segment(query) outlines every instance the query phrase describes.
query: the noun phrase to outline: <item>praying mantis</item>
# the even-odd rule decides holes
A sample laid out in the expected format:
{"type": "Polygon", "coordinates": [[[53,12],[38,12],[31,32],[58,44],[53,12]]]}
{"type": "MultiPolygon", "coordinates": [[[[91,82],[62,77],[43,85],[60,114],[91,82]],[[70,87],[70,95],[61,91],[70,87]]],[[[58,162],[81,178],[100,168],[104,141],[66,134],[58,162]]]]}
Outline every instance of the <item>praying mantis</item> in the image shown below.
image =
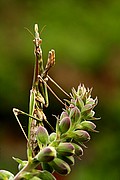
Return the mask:
{"type": "Polygon", "coordinates": [[[43,121],[46,121],[52,130],[54,131],[53,127],[50,124],[47,120],[47,119],[43,111],[44,106],[45,107],[48,107],[48,95],[47,91],[48,87],[49,89],[61,103],[65,105],[59,98],[52,90],[47,84],[48,79],[49,80],[51,81],[61,90],[69,97],[69,96],[48,74],[49,70],[54,66],[55,62],[55,52],[53,49],[49,51],[48,55],[48,59],[45,67],[45,69],[43,65],[42,50],[41,48],[42,40],[38,31],[38,26],[36,23],[34,28],[35,34],[35,36],[33,41],[34,45],[35,62],[34,69],[34,73],[33,78],[32,87],[30,91],[29,113],[29,114],[15,108],[13,108],[13,111],[15,116],[24,135],[27,141],[27,147],[28,145],[27,151],[28,161],[29,161],[36,155],[38,150],[38,146],[36,138],[36,132],[39,126],[39,125],[43,125],[43,121]],[[24,130],[18,118],[19,113],[20,114],[23,114],[28,116],[29,117],[28,124],[28,136],[26,135],[24,130]]]}

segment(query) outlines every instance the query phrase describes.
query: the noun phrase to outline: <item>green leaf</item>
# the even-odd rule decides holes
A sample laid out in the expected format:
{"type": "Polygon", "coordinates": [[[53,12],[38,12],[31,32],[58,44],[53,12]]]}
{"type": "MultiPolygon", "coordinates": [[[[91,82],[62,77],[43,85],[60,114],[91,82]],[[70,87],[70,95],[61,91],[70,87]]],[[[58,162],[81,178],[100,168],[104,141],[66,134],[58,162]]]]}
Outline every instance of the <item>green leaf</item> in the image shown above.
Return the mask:
{"type": "Polygon", "coordinates": [[[14,161],[15,160],[17,163],[21,164],[24,162],[22,160],[18,158],[12,157],[14,161]]]}
{"type": "Polygon", "coordinates": [[[18,169],[21,170],[28,162],[29,161],[24,161],[18,158],[12,157],[18,164],[19,162],[18,169]]]}

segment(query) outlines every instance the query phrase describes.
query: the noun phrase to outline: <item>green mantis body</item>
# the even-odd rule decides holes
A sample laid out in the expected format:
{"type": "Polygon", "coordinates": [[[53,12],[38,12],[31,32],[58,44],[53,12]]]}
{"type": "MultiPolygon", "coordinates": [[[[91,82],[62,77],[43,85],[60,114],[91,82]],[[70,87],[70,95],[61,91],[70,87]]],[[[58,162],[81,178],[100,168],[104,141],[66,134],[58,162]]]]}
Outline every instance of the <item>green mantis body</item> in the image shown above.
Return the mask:
{"type": "Polygon", "coordinates": [[[46,108],[48,105],[48,96],[46,83],[47,79],[47,75],[50,68],[54,65],[55,61],[55,54],[54,50],[52,50],[49,52],[48,59],[45,69],[44,69],[43,65],[42,52],[41,45],[42,41],[39,35],[38,29],[38,25],[36,23],[35,26],[35,39],[33,40],[34,44],[35,63],[34,70],[34,74],[32,88],[30,92],[30,97],[29,110],[29,114],[40,120],[38,121],[36,120],[30,117],[29,116],[28,134],[28,138],[29,142],[28,147],[28,159],[29,159],[37,153],[35,152],[38,145],[37,146],[36,136],[36,132],[40,124],[42,124],[43,120],[47,121],[46,120],[46,117],[44,113],[43,114],[43,109],[44,105],[46,108]],[[39,76],[43,78],[44,80],[44,82],[41,81],[39,77],[39,76]]]}
{"type": "Polygon", "coordinates": [[[45,68],[43,66],[42,51],[41,46],[42,40],[39,35],[38,29],[38,25],[36,23],[34,29],[35,33],[35,37],[33,41],[34,43],[34,48],[35,60],[34,71],[32,87],[30,91],[29,113],[29,114],[26,113],[15,108],[13,108],[13,111],[18,122],[24,135],[27,140],[28,145],[27,152],[28,160],[30,161],[32,158],[37,152],[37,148],[38,146],[36,138],[36,132],[40,124],[44,125],[43,124],[43,121],[45,121],[50,125],[47,121],[46,117],[43,111],[43,107],[45,106],[46,108],[48,105],[48,98],[47,87],[47,83],[48,77],[47,79],[49,69],[55,64],[55,51],[53,50],[49,51],[48,58],[45,68]],[[18,118],[19,113],[20,114],[23,114],[29,116],[28,129],[28,137],[27,137],[21,124],[18,118]]]}

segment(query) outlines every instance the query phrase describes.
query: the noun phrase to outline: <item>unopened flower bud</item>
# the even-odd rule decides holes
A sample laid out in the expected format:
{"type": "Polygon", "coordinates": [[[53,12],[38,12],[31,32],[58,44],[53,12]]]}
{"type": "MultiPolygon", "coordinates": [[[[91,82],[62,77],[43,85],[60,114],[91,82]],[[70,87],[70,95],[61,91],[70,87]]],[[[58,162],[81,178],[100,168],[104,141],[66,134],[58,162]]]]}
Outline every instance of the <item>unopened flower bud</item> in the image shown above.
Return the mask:
{"type": "Polygon", "coordinates": [[[63,111],[60,116],[60,119],[61,121],[64,117],[68,117],[68,115],[66,111],[63,111]]]}
{"type": "Polygon", "coordinates": [[[68,164],[71,166],[74,165],[75,161],[73,156],[62,156],[58,154],[58,156],[57,157],[63,160],[68,164]]]}
{"type": "Polygon", "coordinates": [[[72,95],[75,100],[77,97],[77,93],[74,87],[73,87],[71,91],[72,91],[72,95]]]}
{"type": "Polygon", "coordinates": [[[69,165],[64,161],[62,159],[56,158],[54,160],[49,163],[54,169],[56,172],[62,175],[66,175],[70,173],[71,170],[69,165]]]}
{"type": "Polygon", "coordinates": [[[56,140],[56,136],[57,136],[55,132],[54,132],[50,134],[49,137],[49,141],[52,142],[56,140]]]}
{"type": "Polygon", "coordinates": [[[81,115],[79,108],[78,110],[78,106],[77,108],[76,106],[72,108],[70,112],[70,116],[72,123],[79,121],[80,117],[80,113],[81,115]]]}
{"type": "Polygon", "coordinates": [[[75,155],[80,156],[84,155],[83,154],[83,148],[82,150],[81,146],[77,145],[79,144],[73,143],[71,144],[74,146],[75,150],[75,155]]]}
{"type": "Polygon", "coordinates": [[[75,99],[72,98],[70,102],[70,104],[76,105],[75,104],[75,99]]]}
{"type": "Polygon", "coordinates": [[[90,135],[88,134],[89,133],[83,130],[77,130],[73,132],[73,139],[77,142],[86,142],[90,140],[90,135]]]}
{"type": "Polygon", "coordinates": [[[70,110],[76,106],[72,103],[70,103],[69,108],[70,110]]]}
{"type": "Polygon", "coordinates": [[[92,118],[95,114],[95,113],[92,109],[89,114],[88,113],[87,118],[92,118]]]}
{"type": "Polygon", "coordinates": [[[91,104],[87,104],[82,108],[81,113],[82,117],[87,117],[93,108],[91,104]]]}
{"type": "Polygon", "coordinates": [[[91,120],[99,120],[101,118],[98,118],[94,117],[95,113],[92,109],[90,112],[86,117],[86,119],[91,120]]]}
{"type": "Polygon", "coordinates": [[[62,159],[69,164],[71,166],[73,166],[75,162],[74,157],[72,156],[63,156],[66,158],[62,159]]]}
{"type": "Polygon", "coordinates": [[[44,126],[39,126],[37,131],[36,132],[38,144],[40,143],[46,145],[48,142],[48,138],[49,136],[47,131],[46,128],[42,127],[44,126]]]}
{"type": "Polygon", "coordinates": [[[82,97],[77,97],[76,100],[75,104],[80,110],[84,107],[84,103],[82,99],[80,98],[82,97]]]}
{"type": "Polygon", "coordinates": [[[95,111],[91,110],[89,114],[87,115],[86,119],[91,120],[98,120],[102,118],[98,118],[94,117],[95,113],[95,111]]]}
{"type": "Polygon", "coordinates": [[[54,170],[51,165],[45,162],[44,162],[42,163],[41,163],[43,171],[44,170],[46,170],[50,172],[51,173],[53,173],[54,170]]]}
{"type": "Polygon", "coordinates": [[[60,155],[65,156],[70,156],[74,154],[74,146],[70,143],[64,142],[66,143],[60,143],[58,147],[57,146],[57,151],[60,155]]]}
{"type": "Polygon", "coordinates": [[[49,147],[46,147],[39,152],[36,157],[37,160],[41,162],[49,162],[53,160],[56,156],[56,151],[54,147],[53,147],[47,146],[49,147]]]}
{"type": "Polygon", "coordinates": [[[84,96],[86,92],[86,88],[85,88],[84,84],[80,84],[78,87],[77,92],[78,95],[82,97],[84,96]]]}
{"type": "Polygon", "coordinates": [[[96,127],[96,126],[93,122],[89,121],[84,121],[80,123],[81,127],[81,129],[89,131],[94,131],[92,132],[96,131],[94,130],[96,127]]]}
{"type": "Polygon", "coordinates": [[[59,127],[60,132],[63,133],[67,132],[69,130],[71,122],[70,118],[67,116],[68,117],[64,117],[60,122],[59,127]]]}
{"type": "Polygon", "coordinates": [[[90,104],[94,107],[93,108],[98,104],[98,98],[96,97],[95,99],[91,98],[88,98],[86,102],[86,104],[90,104]]]}
{"type": "Polygon", "coordinates": [[[89,104],[94,105],[95,104],[95,100],[93,98],[89,98],[88,100],[87,98],[86,104],[89,104]]]}

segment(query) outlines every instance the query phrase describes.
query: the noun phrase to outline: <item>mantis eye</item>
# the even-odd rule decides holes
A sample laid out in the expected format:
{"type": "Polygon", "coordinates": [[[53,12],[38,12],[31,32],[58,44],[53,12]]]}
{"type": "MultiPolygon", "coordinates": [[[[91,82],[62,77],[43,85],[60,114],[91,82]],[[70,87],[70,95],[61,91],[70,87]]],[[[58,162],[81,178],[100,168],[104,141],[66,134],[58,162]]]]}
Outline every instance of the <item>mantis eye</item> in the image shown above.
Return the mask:
{"type": "Polygon", "coordinates": [[[42,44],[42,39],[39,39],[39,44],[42,44]]]}

